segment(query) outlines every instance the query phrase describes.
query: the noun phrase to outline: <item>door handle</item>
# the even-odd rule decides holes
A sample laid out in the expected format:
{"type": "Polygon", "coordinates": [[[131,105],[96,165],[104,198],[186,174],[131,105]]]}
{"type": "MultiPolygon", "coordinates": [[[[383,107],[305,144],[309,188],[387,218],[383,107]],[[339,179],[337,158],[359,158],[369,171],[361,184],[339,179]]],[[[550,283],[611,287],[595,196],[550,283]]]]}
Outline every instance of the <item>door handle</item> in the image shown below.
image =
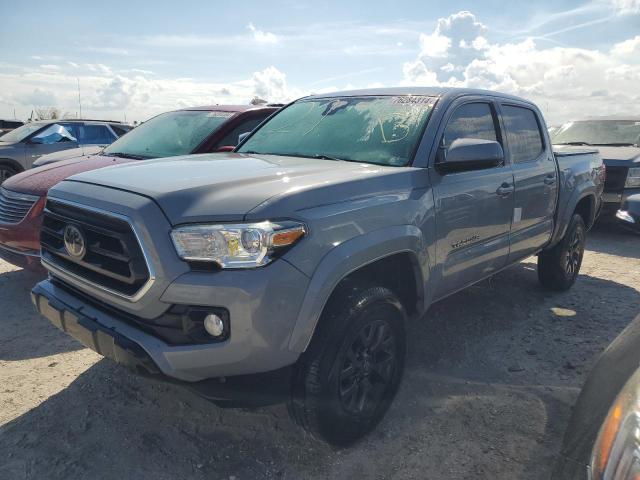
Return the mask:
{"type": "Polygon", "coordinates": [[[509,184],[505,182],[496,190],[497,195],[505,197],[510,195],[510,194],[514,192],[515,189],[514,186],[509,184]]]}
{"type": "Polygon", "coordinates": [[[545,177],[544,182],[547,185],[554,185],[556,181],[556,177],[553,175],[552,175],[545,177]]]}

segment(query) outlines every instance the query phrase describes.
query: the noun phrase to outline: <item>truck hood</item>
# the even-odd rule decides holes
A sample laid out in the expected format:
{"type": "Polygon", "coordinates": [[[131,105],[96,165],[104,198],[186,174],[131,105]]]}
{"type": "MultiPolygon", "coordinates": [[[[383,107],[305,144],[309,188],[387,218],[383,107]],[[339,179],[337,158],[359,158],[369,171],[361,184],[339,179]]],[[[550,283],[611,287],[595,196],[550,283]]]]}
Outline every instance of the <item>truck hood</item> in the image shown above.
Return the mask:
{"type": "MultiPolygon", "coordinates": [[[[83,173],[70,178],[68,182],[79,182],[99,185],[135,193],[151,198],[160,206],[172,225],[214,221],[241,221],[253,210],[266,205],[274,206],[270,199],[287,199],[287,206],[276,211],[278,216],[286,216],[298,206],[293,197],[300,197],[302,193],[312,191],[313,203],[319,205],[340,201],[328,193],[329,187],[352,182],[352,196],[358,196],[358,188],[366,190],[361,180],[407,169],[358,163],[271,155],[252,155],[232,153],[217,153],[186,156],[155,160],[151,162],[138,162],[94,172],[83,173]]],[[[270,207],[268,214],[272,216],[274,212],[270,207]]]]}
{"type": "Polygon", "coordinates": [[[88,157],[80,156],[63,161],[53,163],[26,171],[11,177],[3,183],[3,187],[9,190],[32,195],[43,196],[47,194],[48,190],[58,183],[70,176],[79,173],[99,169],[108,166],[131,162],[133,160],[104,156],[94,156],[88,157]]]}
{"type": "Polygon", "coordinates": [[[601,147],[595,147],[599,150],[606,166],[624,166],[631,167],[640,164],[640,148],[636,147],[608,147],[605,146],[601,147]]]}

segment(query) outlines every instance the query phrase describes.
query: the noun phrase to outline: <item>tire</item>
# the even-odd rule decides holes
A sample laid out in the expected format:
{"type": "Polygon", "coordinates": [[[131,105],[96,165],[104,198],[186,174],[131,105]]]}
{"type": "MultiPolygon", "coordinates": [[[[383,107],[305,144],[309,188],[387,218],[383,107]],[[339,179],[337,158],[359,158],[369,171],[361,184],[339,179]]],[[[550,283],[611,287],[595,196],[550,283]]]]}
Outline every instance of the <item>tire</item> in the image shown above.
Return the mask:
{"type": "Polygon", "coordinates": [[[18,173],[19,173],[19,171],[13,167],[7,164],[0,163],[0,185],[6,180],[10,177],[18,173]]]}
{"type": "Polygon", "coordinates": [[[322,315],[310,346],[294,367],[292,391],[288,406],[291,418],[315,438],[336,446],[347,446],[355,442],[374,429],[388,409],[398,389],[403,374],[406,345],[404,326],[406,315],[403,307],[395,294],[386,288],[373,286],[359,286],[351,284],[343,287],[330,301],[322,315]]]}
{"type": "Polygon", "coordinates": [[[574,284],[578,276],[582,261],[584,252],[586,236],[586,227],[582,217],[578,214],[574,214],[570,222],[566,232],[562,240],[551,249],[540,253],[538,257],[538,277],[540,282],[545,288],[555,291],[566,291],[574,284]]]}

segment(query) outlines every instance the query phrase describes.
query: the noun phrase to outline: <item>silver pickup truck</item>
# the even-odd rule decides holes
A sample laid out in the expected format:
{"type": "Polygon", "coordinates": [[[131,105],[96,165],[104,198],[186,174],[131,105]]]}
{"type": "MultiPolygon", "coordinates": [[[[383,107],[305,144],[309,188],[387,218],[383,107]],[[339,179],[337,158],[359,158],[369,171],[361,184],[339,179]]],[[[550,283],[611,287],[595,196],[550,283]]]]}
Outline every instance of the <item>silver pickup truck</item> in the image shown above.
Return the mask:
{"type": "Polygon", "coordinates": [[[354,91],[306,97],[291,103],[260,126],[231,153],[142,162],[83,173],[62,182],[50,191],[42,231],[42,260],[51,275],[32,290],[34,306],[54,324],[94,350],[141,373],[181,383],[219,404],[253,404],[287,400],[294,419],[315,436],[336,445],[347,445],[371,430],[388,410],[403,374],[406,322],[420,319],[432,303],[489,277],[524,258],[537,254],[540,283],[552,290],[566,290],[577,280],[587,232],[600,208],[604,172],[601,157],[592,150],[569,148],[553,153],[543,118],[535,105],[519,98],[486,91],[451,89],[403,88],[354,91]]]}

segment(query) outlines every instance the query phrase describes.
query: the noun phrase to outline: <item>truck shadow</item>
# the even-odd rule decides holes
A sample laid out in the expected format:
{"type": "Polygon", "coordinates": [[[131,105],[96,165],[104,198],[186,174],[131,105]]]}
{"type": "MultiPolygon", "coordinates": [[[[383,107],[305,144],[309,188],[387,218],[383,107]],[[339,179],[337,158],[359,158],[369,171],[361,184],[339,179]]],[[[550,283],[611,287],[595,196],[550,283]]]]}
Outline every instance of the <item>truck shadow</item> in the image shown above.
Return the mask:
{"type": "Polygon", "coordinates": [[[594,226],[589,235],[587,242],[587,246],[589,250],[601,253],[620,256],[629,258],[640,259],[640,234],[625,229],[613,222],[598,221],[594,226]]]}
{"type": "Polygon", "coordinates": [[[32,305],[29,292],[36,283],[44,278],[43,274],[35,274],[25,270],[13,270],[6,272],[0,273],[0,360],[11,361],[43,357],[84,348],[82,345],[60,331],[37,313],[32,305]]]}
{"type": "Polygon", "coordinates": [[[583,275],[572,291],[551,295],[538,287],[534,265],[524,262],[486,282],[436,304],[422,321],[410,325],[406,376],[400,391],[388,415],[371,435],[352,448],[338,451],[307,437],[291,423],[283,406],[249,410],[222,410],[181,388],[136,377],[107,360],[100,361],[80,375],[69,387],[0,428],[0,448],[6,458],[0,477],[27,478],[226,478],[548,478],[572,404],[595,356],[634,318],[640,292],[615,282],[583,275]]]}

